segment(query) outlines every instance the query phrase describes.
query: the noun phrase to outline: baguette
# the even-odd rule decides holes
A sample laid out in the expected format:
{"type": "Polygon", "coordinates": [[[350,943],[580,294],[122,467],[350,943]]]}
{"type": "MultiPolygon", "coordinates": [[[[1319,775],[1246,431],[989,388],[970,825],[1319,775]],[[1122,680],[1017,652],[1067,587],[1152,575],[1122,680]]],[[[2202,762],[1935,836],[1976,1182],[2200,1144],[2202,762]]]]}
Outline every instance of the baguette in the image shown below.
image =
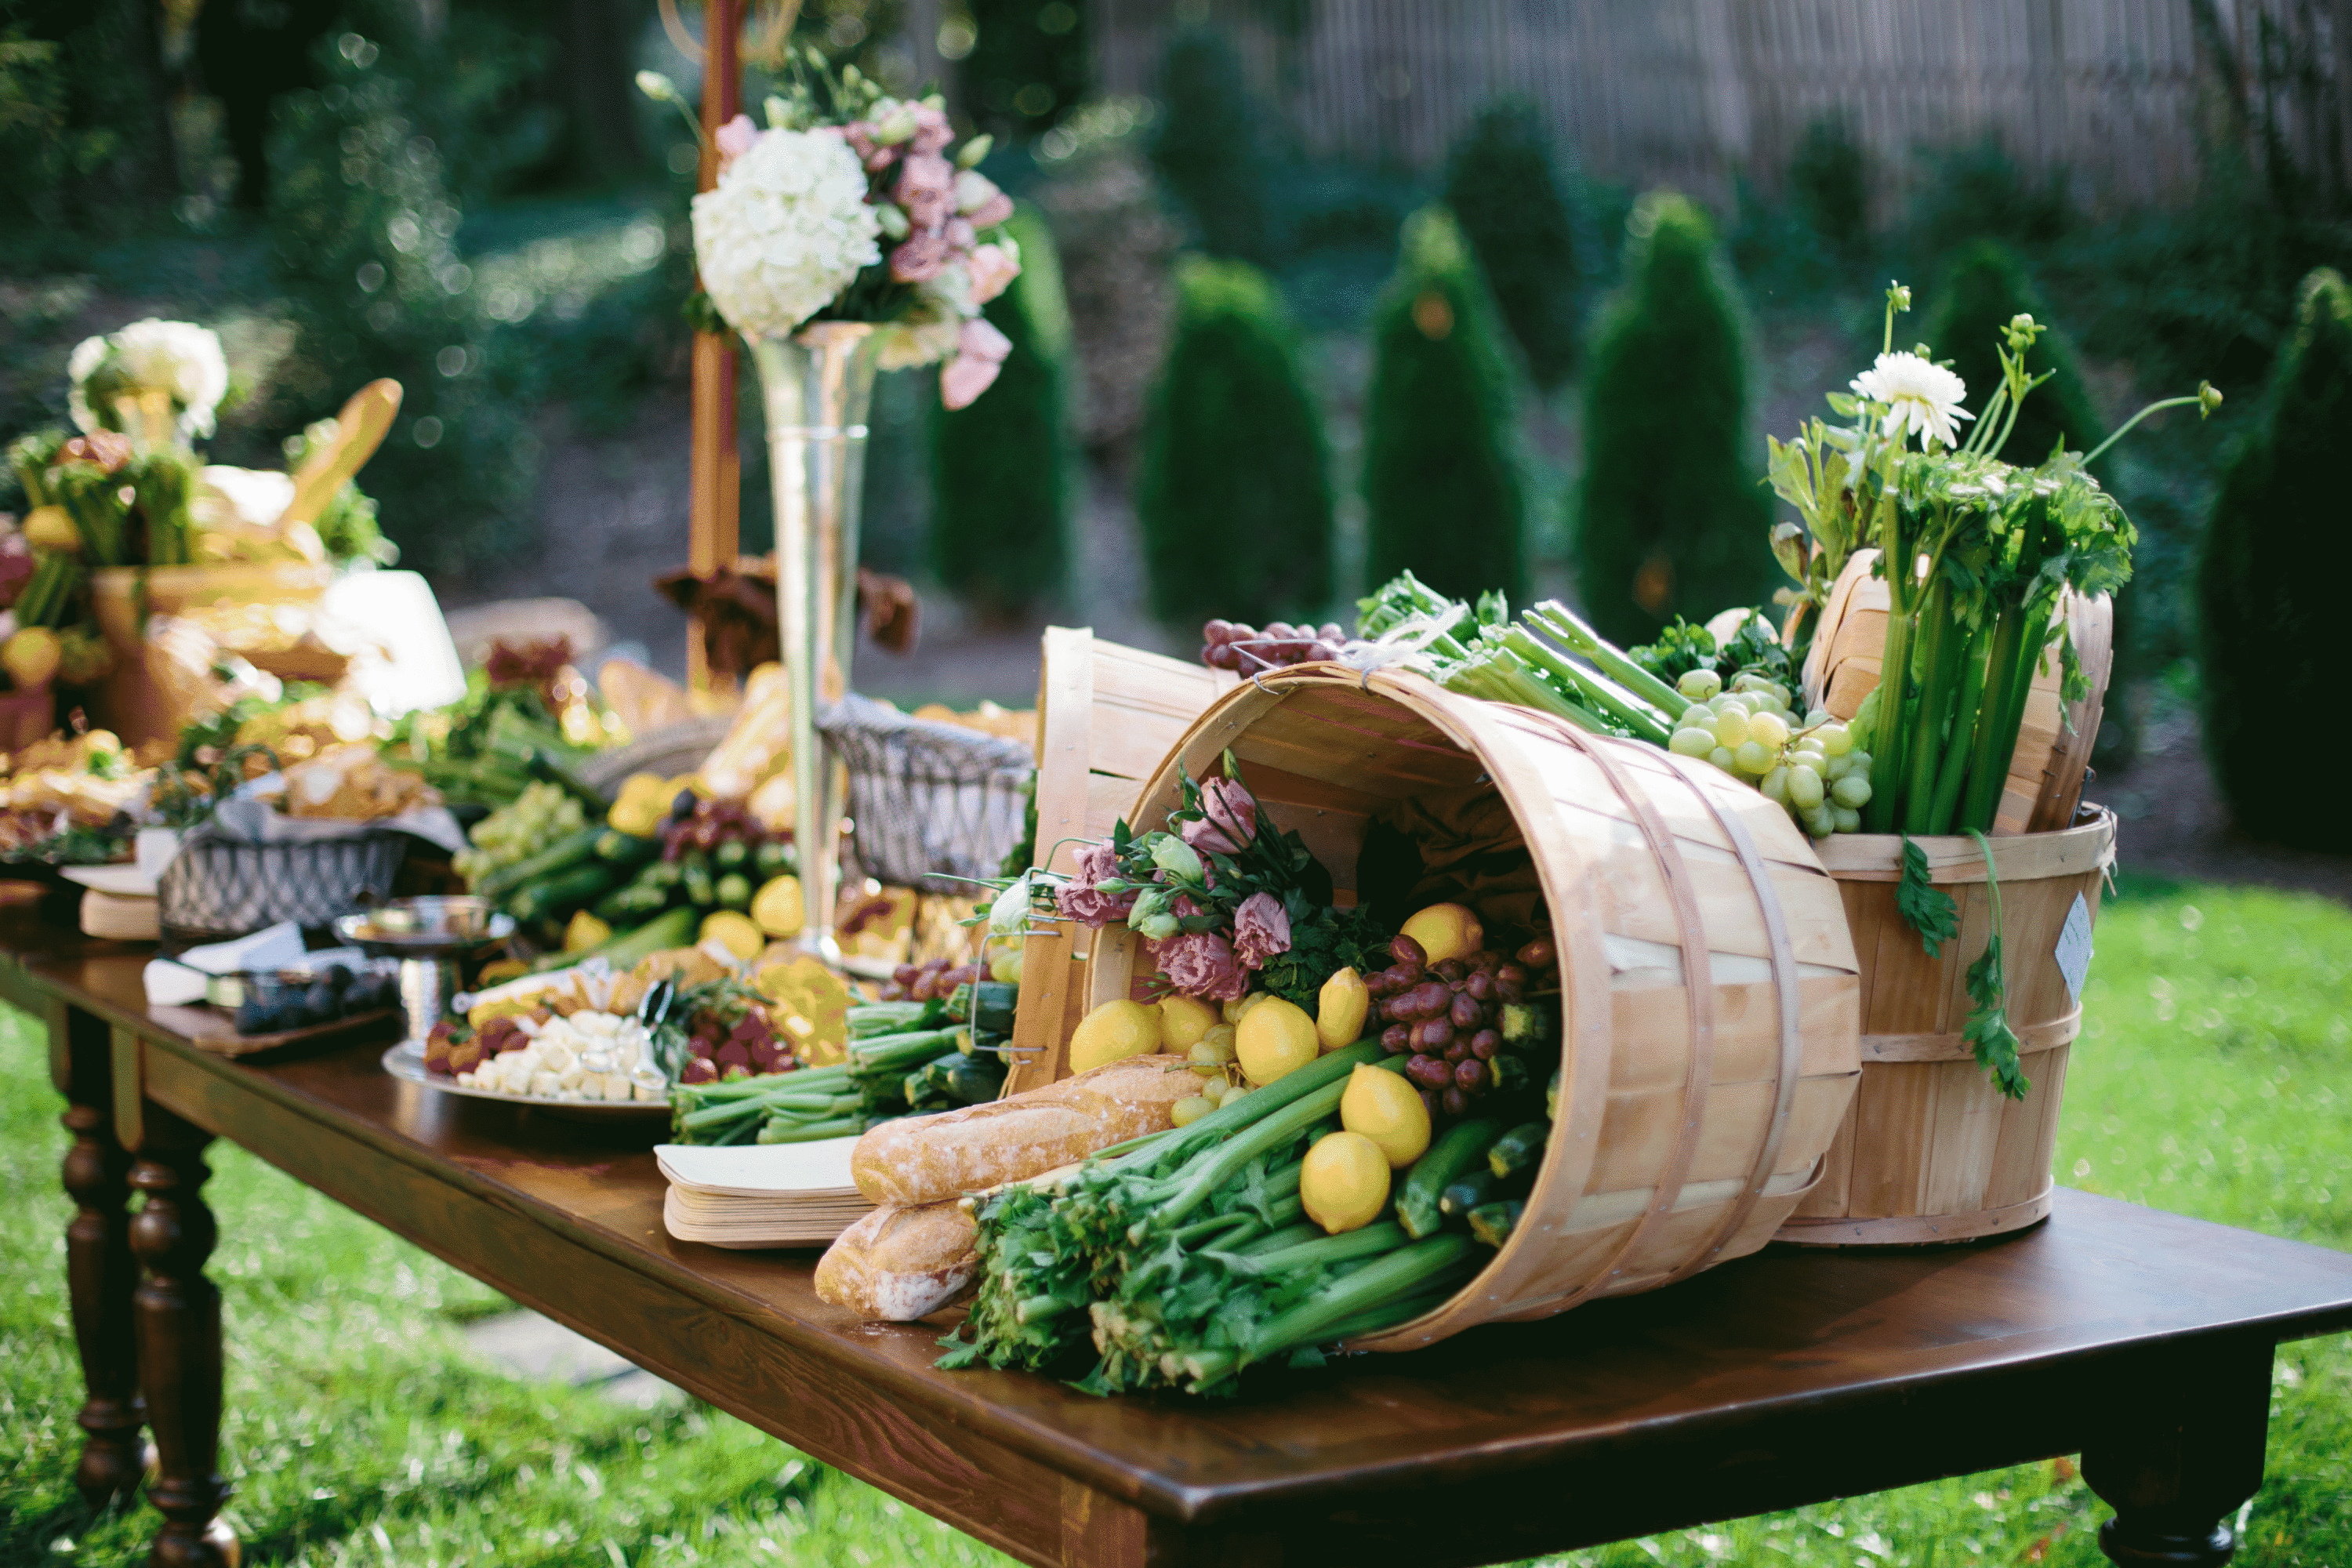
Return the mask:
{"type": "Polygon", "coordinates": [[[862,1135],[852,1153],[852,1176],[861,1194],[876,1204],[925,1205],[1045,1173],[1118,1142],[1171,1127],[1173,1102],[1199,1091],[1201,1081],[1178,1056],[1153,1054],[1134,1057],[999,1100],[929,1116],[890,1121],[862,1135]]]}
{"type": "Polygon", "coordinates": [[[873,1321],[908,1321],[930,1314],[954,1300],[970,1283],[977,1268],[974,1219],[956,1203],[943,1203],[919,1206],[882,1206],[861,1217],[834,1241],[818,1264],[814,1279],[819,1297],[830,1304],[846,1307],[873,1321]]]}

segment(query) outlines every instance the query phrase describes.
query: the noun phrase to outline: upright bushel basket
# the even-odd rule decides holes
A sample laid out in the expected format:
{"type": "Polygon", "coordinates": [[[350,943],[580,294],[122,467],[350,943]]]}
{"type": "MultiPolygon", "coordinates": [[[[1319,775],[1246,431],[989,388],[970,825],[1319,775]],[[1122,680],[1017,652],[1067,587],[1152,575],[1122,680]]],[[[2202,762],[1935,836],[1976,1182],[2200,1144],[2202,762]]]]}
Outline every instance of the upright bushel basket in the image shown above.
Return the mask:
{"type": "MultiPolygon", "coordinates": [[[[1544,714],[1458,697],[1417,676],[1307,665],[1241,684],[1206,710],[1143,786],[1133,826],[1157,828],[1181,802],[1180,771],[1205,777],[1230,748],[1248,785],[1279,826],[1297,831],[1349,897],[1369,819],[1396,801],[1441,798],[1473,809],[1496,799],[1532,861],[1532,892],[1549,910],[1561,969],[1563,1032],[1558,1121],[1524,1215],[1493,1261],[1456,1296],[1423,1318],[1362,1342],[1361,1349],[1412,1350],[1484,1321],[1543,1318],[1594,1298],[1653,1289],[1763,1246],[1814,1182],[1857,1078],[1857,971],[1835,888],[1783,811],[1712,769],[1642,745],[1589,735],[1544,714]]],[[[1136,942],[1116,927],[1093,937],[1087,994],[1122,994],[1146,979],[1136,942]]]]}

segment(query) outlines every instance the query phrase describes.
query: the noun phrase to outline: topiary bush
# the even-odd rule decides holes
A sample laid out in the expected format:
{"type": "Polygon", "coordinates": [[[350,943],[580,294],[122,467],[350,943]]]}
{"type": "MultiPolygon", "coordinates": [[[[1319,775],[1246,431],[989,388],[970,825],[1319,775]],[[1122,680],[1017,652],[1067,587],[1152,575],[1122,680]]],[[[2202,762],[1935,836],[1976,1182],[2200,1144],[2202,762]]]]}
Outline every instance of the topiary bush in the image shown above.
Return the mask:
{"type": "Polygon", "coordinates": [[[1548,133],[1534,104],[1514,97],[1489,103],[1455,143],[1451,153],[1444,200],[1475,253],[1496,306],[1526,359],[1531,379],[1547,391],[1563,381],[1575,362],[1579,278],[1572,219],[1548,133]]]}
{"type": "Polygon", "coordinates": [[[1864,249],[1870,237],[1867,160],[1842,117],[1830,115],[1810,121],[1791,157],[1787,179],[1792,204],[1817,238],[1831,250],[1849,258],[1864,249]]]}
{"type": "Polygon", "coordinates": [[[2322,268],[2304,280],[2295,331],[2278,360],[2257,421],[2227,466],[2208,524],[2200,566],[2204,738],[2213,773],[2242,830],[2305,849],[2352,851],[2352,819],[2315,790],[2293,740],[2311,729],[2310,702],[2340,678],[2344,584],[2352,581],[2352,533],[2341,526],[2344,432],[2352,426],[2352,291],[2336,270],[2322,268]]]}
{"type": "Polygon", "coordinates": [[[1257,118],[1237,54],[1223,36],[1206,26],[1181,29],[1170,41],[1162,62],[1160,98],[1162,116],[1150,150],[1151,162],[1202,251],[1265,265],[1275,249],[1265,173],[1266,165],[1257,134],[1257,118]]]}
{"type": "Polygon", "coordinates": [[[1510,375],[1501,352],[1481,276],[1454,218],[1443,206],[1415,213],[1404,226],[1399,268],[1375,312],[1375,365],[1365,410],[1363,489],[1368,510],[1367,582],[1382,584],[1406,569],[1448,595],[1468,600],[1496,587],[1520,602],[1526,592],[1522,488],[1513,451],[1514,415],[1510,375]]]}
{"type": "Polygon", "coordinates": [[[1178,623],[1220,616],[1262,624],[1270,619],[1318,618],[1331,598],[1332,502],[1325,440],[1317,408],[1299,373],[1290,324],[1268,279],[1246,264],[1189,256],[1178,263],[1175,337],[1147,410],[1136,497],[1155,614],[1178,623]]]}
{"type": "Polygon", "coordinates": [[[379,502],[383,532],[402,547],[404,563],[444,574],[480,565],[529,548],[537,444],[517,411],[522,385],[503,373],[473,299],[472,274],[452,245],[460,216],[434,144],[410,119],[407,84],[371,67],[375,46],[349,33],[325,56],[329,86],[289,97],[279,112],[273,148],[270,222],[275,260],[296,337],[269,413],[278,428],[333,414],[352,391],[382,375],[400,381],[404,395],[394,426],[366,468],[366,489],[379,502]]]}
{"type": "MultiPolygon", "coordinates": [[[[1948,263],[1928,299],[1924,337],[1937,361],[1948,361],[1968,386],[1967,405],[1980,412],[2002,380],[1996,352],[2008,321],[2021,312],[2048,326],[2052,316],[2021,260],[2009,247],[1995,240],[1979,240],[1962,247],[1948,263]]],[[[2071,340],[2054,329],[2045,331],[2028,353],[2028,368],[2051,378],[2030,393],[2002,451],[1994,455],[2029,468],[2044,460],[2061,439],[2069,449],[2087,453],[2105,440],[2106,430],[2086,390],[2071,340]]]]}
{"type": "Polygon", "coordinates": [[[1586,465],[1578,489],[1572,543],[1581,595],[1593,625],[1619,644],[1646,642],[1675,615],[1699,621],[1726,607],[1760,603],[1775,575],[1767,543],[1769,508],[1749,425],[1746,313],[1716,251],[1714,227],[1697,205],[1671,190],[1645,194],[1629,219],[1623,284],[1604,309],[1593,340],[1584,381],[1586,465]]]}
{"type": "Polygon", "coordinates": [[[1052,235],[1034,208],[1023,205],[1008,226],[1021,249],[1022,272],[984,312],[1013,345],[994,383],[974,404],[952,413],[939,405],[933,375],[931,564],[941,581],[987,616],[1009,618],[1057,594],[1067,570],[1070,449],[1066,402],[1071,327],[1052,235]]]}

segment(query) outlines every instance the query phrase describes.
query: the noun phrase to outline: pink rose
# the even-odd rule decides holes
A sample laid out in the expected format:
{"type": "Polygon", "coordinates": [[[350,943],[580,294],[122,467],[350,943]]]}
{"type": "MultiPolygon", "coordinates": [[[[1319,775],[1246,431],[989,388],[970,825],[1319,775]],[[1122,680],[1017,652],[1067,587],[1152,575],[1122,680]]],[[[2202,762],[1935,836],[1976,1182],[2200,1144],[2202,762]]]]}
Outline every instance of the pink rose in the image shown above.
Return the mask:
{"type": "Polygon", "coordinates": [[[950,250],[945,238],[936,232],[918,231],[896,247],[890,254],[890,272],[894,280],[909,283],[921,282],[937,276],[947,265],[950,250]]]}
{"type": "Polygon", "coordinates": [[[1064,916],[1097,929],[1125,920],[1136,900],[1135,890],[1111,892],[1101,889],[1100,883],[1118,878],[1117,857],[1109,843],[1098,842],[1081,847],[1072,882],[1056,890],[1056,907],[1064,916]]]}
{"type": "Polygon", "coordinates": [[[1202,819],[1184,824],[1180,831],[1186,843],[1204,854],[1236,854],[1254,840],[1256,831],[1256,803],[1248,790],[1235,780],[1214,776],[1201,785],[1202,819]]]}
{"type": "Polygon", "coordinates": [[[945,158],[931,154],[910,154],[905,158],[891,195],[905,211],[915,231],[940,230],[954,213],[955,170],[945,158]]]}
{"type": "Polygon", "coordinates": [[[981,245],[971,252],[968,264],[974,302],[983,304],[999,296],[1021,270],[1019,264],[1002,245],[981,245]]]}
{"type": "Polygon", "coordinates": [[[1247,991],[1248,973],[1225,938],[1213,931],[1187,932],[1151,945],[1152,962],[1177,992],[1206,1000],[1227,1001],[1239,999],[1247,991]]]}
{"type": "Polygon", "coordinates": [[[758,140],[760,132],[748,114],[739,114],[718,129],[714,140],[722,169],[737,157],[750,151],[758,140]]]}
{"type": "Polygon", "coordinates": [[[964,214],[976,230],[983,230],[999,226],[1010,219],[1013,213],[1013,203],[1010,197],[999,193],[983,204],[964,214]]]}
{"type": "Polygon", "coordinates": [[[970,222],[960,216],[950,219],[944,229],[945,237],[952,249],[968,252],[974,247],[977,237],[970,222]]]}
{"type": "Polygon", "coordinates": [[[952,140],[952,129],[948,118],[942,110],[918,103],[913,109],[915,130],[909,143],[910,151],[917,155],[935,155],[942,152],[952,140]]]}
{"type": "Polygon", "coordinates": [[[958,353],[942,367],[940,382],[941,402],[950,411],[969,406],[992,384],[1012,347],[1010,340],[984,319],[976,318],[964,322],[959,333],[958,353]]]}
{"type": "Polygon", "coordinates": [[[875,138],[875,128],[866,122],[857,121],[844,128],[843,134],[848,145],[857,153],[865,169],[870,174],[878,173],[887,168],[898,156],[898,148],[879,143],[875,138]]]}
{"type": "Polygon", "coordinates": [[[1290,921],[1285,909],[1270,893],[1256,892],[1242,902],[1234,912],[1233,946],[1238,961],[1251,970],[1262,969],[1266,962],[1288,951],[1291,944],[1290,921]]]}

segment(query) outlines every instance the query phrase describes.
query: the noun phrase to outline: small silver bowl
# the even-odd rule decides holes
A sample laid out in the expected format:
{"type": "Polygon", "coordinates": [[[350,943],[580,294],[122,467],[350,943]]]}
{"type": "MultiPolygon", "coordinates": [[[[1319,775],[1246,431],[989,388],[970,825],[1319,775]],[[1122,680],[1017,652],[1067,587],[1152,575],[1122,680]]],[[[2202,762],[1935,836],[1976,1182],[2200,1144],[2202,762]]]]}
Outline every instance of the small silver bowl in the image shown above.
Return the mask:
{"type": "Polygon", "coordinates": [[[375,956],[416,957],[454,954],[507,939],[514,930],[513,917],[497,911],[488,900],[468,896],[401,899],[337,919],[334,926],[339,938],[375,956]]]}

